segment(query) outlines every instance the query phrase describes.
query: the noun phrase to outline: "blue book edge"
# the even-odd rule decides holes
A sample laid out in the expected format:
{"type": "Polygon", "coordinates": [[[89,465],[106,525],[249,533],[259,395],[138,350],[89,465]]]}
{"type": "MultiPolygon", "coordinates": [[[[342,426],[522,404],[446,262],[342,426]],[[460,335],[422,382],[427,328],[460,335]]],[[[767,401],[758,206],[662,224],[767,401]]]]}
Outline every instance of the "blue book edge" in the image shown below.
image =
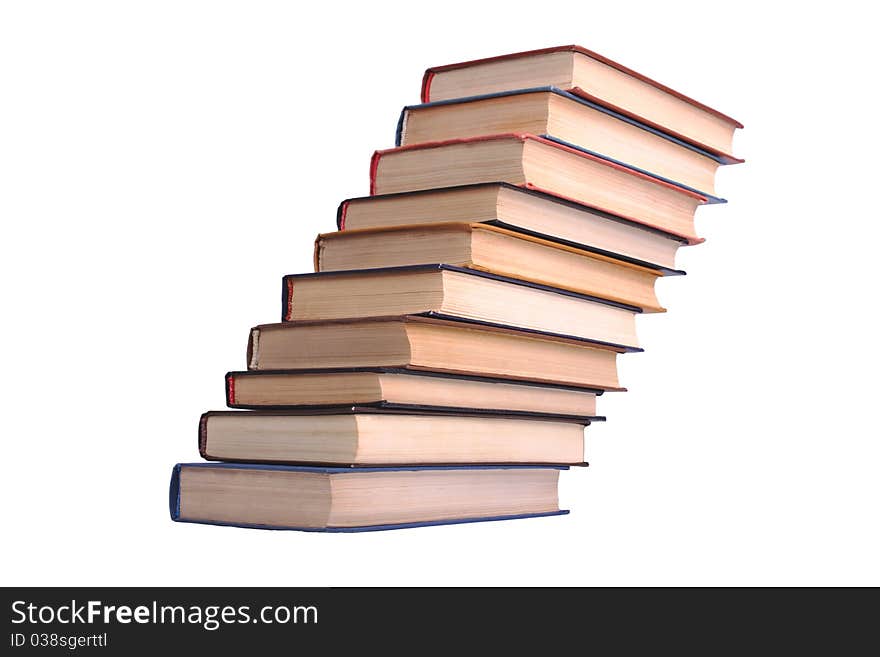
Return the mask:
{"type": "Polygon", "coordinates": [[[505,515],[475,518],[465,518],[368,526],[311,528],[307,527],[282,527],[244,523],[235,523],[184,519],[180,518],[180,472],[182,467],[198,467],[316,472],[331,473],[337,472],[356,473],[382,471],[451,470],[537,469],[569,470],[569,466],[533,465],[526,465],[420,466],[364,468],[354,469],[350,468],[224,463],[178,463],[173,467],[169,489],[169,507],[171,519],[176,522],[280,531],[300,531],[322,533],[355,533],[481,522],[487,522],[564,515],[568,514],[570,510],[561,510],[541,513],[505,515]]]}

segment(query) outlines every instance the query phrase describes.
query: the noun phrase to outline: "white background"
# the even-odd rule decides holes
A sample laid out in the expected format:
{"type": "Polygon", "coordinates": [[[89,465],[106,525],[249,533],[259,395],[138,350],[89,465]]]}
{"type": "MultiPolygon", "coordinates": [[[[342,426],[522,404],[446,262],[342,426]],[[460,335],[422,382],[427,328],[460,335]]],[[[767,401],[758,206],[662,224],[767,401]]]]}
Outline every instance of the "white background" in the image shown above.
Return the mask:
{"type": "Polygon", "coordinates": [[[2,227],[2,310],[3,584],[181,585],[538,584],[880,584],[876,322],[878,214],[875,21],[856,3],[839,2],[825,15],[808,3],[775,3],[453,2],[440,3],[152,2],[5,2],[0,10],[0,203],[2,227]],[[196,421],[203,410],[223,408],[223,373],[243,368],[248,327],[278,319],[281,275],[310,270],[314,234],[332,230],[339,200],[368,193],[368,161],[373,149],[390,147],[400,106],[417,102],[422,69],[432,65],[565,43],[583,44],[734,116],[744,123],[734,148],[748,163],[720,171],[718,191],[732,202],[699,210],[698,229],[709,241],[679,254],[688,277],[663,280],[658,291],[670,312],[639,319],[645,353],[623,357],[620,376],[631,392],[599,399],[609,422],[587,429],[590,469],[563,473],[561,493],[568,517],[355,535],[253,531],[171,523],[167,511],[167,482],[173,462],[196,460],[196,421]]]}

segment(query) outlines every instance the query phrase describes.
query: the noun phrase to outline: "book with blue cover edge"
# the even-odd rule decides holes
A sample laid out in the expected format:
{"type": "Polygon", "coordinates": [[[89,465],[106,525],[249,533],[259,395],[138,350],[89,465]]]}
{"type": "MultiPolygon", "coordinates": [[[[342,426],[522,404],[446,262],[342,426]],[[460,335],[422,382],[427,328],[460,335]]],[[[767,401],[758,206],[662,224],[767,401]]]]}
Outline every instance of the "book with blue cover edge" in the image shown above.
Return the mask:
{"type": "Polygon", "coordinates": [[[596,103],[554,86],[542,86],[463,97],[405,106],[401,111],[397,124],[395,136],[395,145],[400,147],[405,117],[407,111],[439,106],[457,104],[524,94],[547,92],[555,94],[589,107],[653,134],[710,159],[722,165],[727,165],[741,163],[741,160],[720,154],[714,154],[664,132],[596,103]]]}
{"type": "Polygon", "coordinates": [[[484,522],[564,515],[569,514],[568,509],[541,513],[507,515],[471,518],[447,519],[431,521],[350,527],[284,527],[254,524],[221,522],[185,519],[180,518],[180,471],[182,467],[295,471],[329,474],[340,473],[361,473],[381,471],[461,470],[536,469],[568,470],[569,466],[537,465],[490,465],[422,466],[366,467],[356,469],[340,467],[294,466],[259,464],[216,463],[178,463],[173,467],[169,489],[169,510],[171,519],[176,522],[286,531],[301,531],[327,533],[354,533],[480,522],[484,522]]]}

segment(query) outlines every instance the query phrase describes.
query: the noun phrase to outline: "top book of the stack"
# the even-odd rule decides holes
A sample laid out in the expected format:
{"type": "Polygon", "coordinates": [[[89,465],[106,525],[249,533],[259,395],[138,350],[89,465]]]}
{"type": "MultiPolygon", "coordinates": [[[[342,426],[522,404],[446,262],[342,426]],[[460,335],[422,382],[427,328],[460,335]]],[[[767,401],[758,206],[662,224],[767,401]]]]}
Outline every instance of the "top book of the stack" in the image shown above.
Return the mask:
{"type": "Polygon", "coordinates": [[[422,82],[422,102],[426,103],[540,87],[554,87],[609,108],[625,116],[700,148],[728,163],[740,162],[731,154],[734,131],[744,126],[736,120],[603,56],[578,46],[568,45],[428,68],[422,82]]]}

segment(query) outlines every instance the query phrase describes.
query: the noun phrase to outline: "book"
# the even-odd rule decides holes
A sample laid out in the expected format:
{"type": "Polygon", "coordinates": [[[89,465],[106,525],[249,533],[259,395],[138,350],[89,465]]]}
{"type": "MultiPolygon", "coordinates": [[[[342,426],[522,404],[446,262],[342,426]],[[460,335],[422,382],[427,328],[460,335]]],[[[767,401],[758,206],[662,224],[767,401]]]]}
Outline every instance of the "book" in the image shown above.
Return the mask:
{"type": "Polygon", "coordinates": [[[696,238],[694,218],[697,207],[710,201],[705,196],[565,145],[530,134],[508,134],[466,138],[406,146],[373,153],[370,172],[370,194],[384,194],[486,182],[505,182],[549,192],[628,219],[636,218],[653,227],[685,236],[689,239],[696,238]]]}
{"type": "Polygon", "coordinates": [[[486,224],[441,223],[435,224],[341,231],[319,235],[315,244],[315,269],[319,272],[368,269],[442,263],[561,289],[622,304],[648,312],[665,312],[655,294],[655,282],[659,277],[672,272],[628,259],[611,257],[578,247],[570,246],[486,224]]]}
{"type": "Polygon", "coordinates": [[[396,138],[397,146],[501,133],[529,133],[585,150],[595,155],[690,189],[707,197],[715,195],[715,172],[726,160],[577,96],[553,87],[545,87],[435,102],[405,107],[400,116],[396,138]]]}
{"type": "Polygon", "coordinates": [[[445,264],[427,264],[399,267],[337,271],[284,276],[282,288],[282,321],[346,319],[419,314],[435,317],[514,327],[567,337],[582,338],[622,347],[638,347],[635,322],[636,308],[560,289],[445,264]]]}
{"type": "Polygon", "coordinates": [[[297,411],[214,411],[203,414],[199,423],[199,453],[205,460],[276,463],[300,463],[361,466],[380,465],[489,463],[536,464],[581,464],[584,460],[583,428],[591,421],[559,418],[458,413],[433,413],[351,406],[297,411]]]}
{"type": "Polygon", "coordinates": [[[268,324],[252,328],[248,345],[248,370],[283,370],[361,367],[389,367],[533,381],[606,390],[620,390],[615,357],[624,350],[592,342],[544,335],[539,333],[417,316],[406,316],[397,318],[268,324]]]}
{"type": "Polygon", "coordinates": [[[422,84],[422,103],[535,87],[554,86],[604,106],[722,157],[736,159],[730,154],[735,130],[743,127],[740,122],[708,106],[590,50],[574,45],[565,45],[428,68],[424,74],[422,84]]]}
{"type": "Polygon", "coordinates": [[[675,270],[675,255],[681,245],[703,241],[692,236],[690,243],[685,236],[660,230],[555,196],[506,183],[479,183],[470,185],[352,198],[343,201],[337,208],[337,229],[346,230],[453,222],[464,223],[485,223],[536,237],[619,258],[628,258],[637,264],[675,270]]]}
{"type": "Polygon", "coordinates": [[[190,463],[173,466],[169,496],[171,517],[174,521],[271,529],[296,529],[314,531],[359,531],[392,529],[483,520],[498,520],[568,513],[559,509],[557,488],[558,472],[565,466],[431,466],[396,468],[343,468],[242,464],[190,463]]]}
{"type": "Polygon", "coordinates": [[[604,419],[597,415],[597,398],[603,391],[520,381],[389,368],[350,368],[339,370],[301,371],[239,371],[226,373],[226,402],[228,407],[242,409],[288,409],[300,407],[324,407],[336,405],[355,405],[397,409],[448,410],[465,410],[469,413],[500,412],[510,415],[525,413],[536,415],[574,416],[595,420],[604,419]]]}

